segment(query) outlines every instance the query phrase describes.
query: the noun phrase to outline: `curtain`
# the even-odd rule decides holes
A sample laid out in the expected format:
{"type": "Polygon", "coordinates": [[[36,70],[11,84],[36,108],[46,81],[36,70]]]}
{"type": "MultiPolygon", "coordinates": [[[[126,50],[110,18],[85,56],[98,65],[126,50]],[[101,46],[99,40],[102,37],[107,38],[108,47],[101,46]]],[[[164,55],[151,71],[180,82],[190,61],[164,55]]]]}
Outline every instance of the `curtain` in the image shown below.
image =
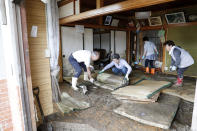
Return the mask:
{"type": "Polygon", "coordinates": [[[58,79],[60,68],[58,65],[59,49],[59,14],[58,10],[57,1],[55,0],[48,0],[47,5],[47,23],[48,41],[48,47],[50,51],[50,64],[51,74],[52,94],[53,102],[55,102],[56,103],[61,101],[61,93],[59,87],[58,79]]]}

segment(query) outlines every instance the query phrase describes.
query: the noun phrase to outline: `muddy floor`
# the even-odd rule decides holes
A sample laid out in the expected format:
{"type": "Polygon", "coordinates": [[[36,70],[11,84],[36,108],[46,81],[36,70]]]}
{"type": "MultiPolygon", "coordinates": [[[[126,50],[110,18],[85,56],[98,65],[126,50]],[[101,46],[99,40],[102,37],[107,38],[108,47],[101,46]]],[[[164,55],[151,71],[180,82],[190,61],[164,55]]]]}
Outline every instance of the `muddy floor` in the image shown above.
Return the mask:
{"type": "MultiPolygon", "coordinates": [[[[117,107],[121,104],[121,102],[117,100],[111,95],[110,90],[107,90],[100,88],[95,89],[91,87],[87,87],[89,91],[87,95],[83,95],[82,91],[77,92],[72,90],[70,87],[70,85],[65,82],[59,84],[62,92],[66,92],[71,96],[79,100],[82,100],[87,102],[90,103],[91,107],[87,109],[75,111],[68,114],[62,114],[58,112],[50,116],[49,115],[49,120],[52,121],[56,121],[72,123],[76,123],[87,124],[99,131],[163,131],[163,129],[158,128],[145,125],[129,119],[123,116],[117,114],[113,112],[113,109],[117,107]]],[[[192,119],[193,103],[182,100],[181,101],[178,111],[173,122],[170,130],[168,131],[188,131],[190,128],[191,121],[192,119]]],[[[156,74],[158,75],[153,77],[152,76],[148,76],[148,77],[152,77],[152,79],[161,80],[165,80],[174,81],[176,78],[173,76],[169,76],[160,74],[156,74]]],[[[187,84],[185,85],[194,84],[195,86],[195,81],[190,79],[186,78],[184,82],[187,84]]]]}

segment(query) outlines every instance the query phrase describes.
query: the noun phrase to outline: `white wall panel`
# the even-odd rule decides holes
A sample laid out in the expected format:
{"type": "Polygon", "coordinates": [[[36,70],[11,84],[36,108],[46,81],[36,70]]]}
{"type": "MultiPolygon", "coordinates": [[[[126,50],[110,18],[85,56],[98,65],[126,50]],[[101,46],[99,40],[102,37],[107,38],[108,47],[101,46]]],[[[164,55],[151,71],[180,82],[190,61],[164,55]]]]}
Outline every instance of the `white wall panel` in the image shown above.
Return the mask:
{"type": "MultiPolygon", "coordinates": [[[[73,2],[71,2],[63,6],[59,7],[59,17],[61,18],[75,14],[74,13],[73,5],[74,7],[73,2]]],[[[79,2],[79,0],[78,0],[76,1],[75,2],[75,13],[78,14],[80,13],[79,2]]]]}
{"type": "Polygon", "coordinates": [[[116,53],[119,53],[120,57],[125,58],[126,58],[126,32],[124,31],[116,31],[115,34],[115,45],[116,53]]]}
{"type": "MultiPolygon", "coordinates": [[[[80,33],[76,32],[76,31],[75,27],[61,27],[62,35],[62,55],[66,56],[64,57],[63,58],[63,76],[71,76],[74,71],[68,60],[68,58],[72,52],[83,49],[83,35],[80,33]]],[[[89,50],[93,51],[93,30],[91,29],[85,29],[84,36],[84,46],[85,50],[89,50]]]]}
{"type": "Polygon", "coordinates": [[[93,39],[94,43],[94,49],[100,49],[100,35],[98,34],[94,34],[93,38],[94,40],[93,39]]]}
{"type": "Polygon", "coordinates": [[[83,42],[82,35],[81,33],[77,33],[74,27],[61,27],[62,35],[62,55],[65,55],[65,57],[63,57],[63,76],[68,76],[72,74],[73,72],[72,66],[70,64],[68,60],[69,55],[73,52],[79,50],[83,49],[83,42]]]}
{"type": "Polygon", "coordinates": [[[59,10],[59,17],[61,18],[72,15],[74,14],[73,9],[73,2],[71,2],[65,5],[60,7],[59,10]]]}
{"type": "Polygon", "coordinates": [[[89,50],[93,51],[93,29],[85,29],[84,36],[84,42],[85,50],[89,50]]]}

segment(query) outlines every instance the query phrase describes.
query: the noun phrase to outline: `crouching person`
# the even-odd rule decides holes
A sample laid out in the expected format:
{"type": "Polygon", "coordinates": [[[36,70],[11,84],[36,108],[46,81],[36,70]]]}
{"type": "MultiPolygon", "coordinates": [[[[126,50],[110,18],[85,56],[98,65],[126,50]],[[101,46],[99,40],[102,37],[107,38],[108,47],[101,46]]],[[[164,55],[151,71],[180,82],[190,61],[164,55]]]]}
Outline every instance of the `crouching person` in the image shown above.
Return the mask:
{"type": "Polygon", "coordinates": [[[95,52],[93,52],[86,50],[78,50],[80,51],[73,52],[69,57],[69,61],[73,68],[74,68],[75,72],[74,76],[72,78],[72,87],[74,90],[78,90],[77,86],[75,85],[77,85],[77,81],[82,72],[82,68],[84,71],[84,80],[86,81],[90,80],[90,82],[94,83],[94,80],[91,75],[91,71],[90,66],[91,61],[95,61],[99,59],[100,55],[99,52],[93,51],[95,52]]]}
{"type": "Polygon", "coordinates": [[[183,49],[179,47],[175,46],[174,42],[170,40],[167,41],[163,44],[166,45],[166,50],[169,51],[169,55],[171,56],[171,62],[170,71],[176,71],[177,69],[177,76],[178,74],[176,84],[173,86],[177,87],[181,87],[183,84],[183,74],[188,68],[189,67],[193,64],[194,64],[194,60],[190,54],[186,51],[183,49]]]}
{"type": "Polygon", "coordinates": [[[129,81],[129,74],[131,73],[132,69],[130,65],[126,62],[126,60],[120,58],[119,54],[114,54],[112,57],[112,62],[104,67],[99,73],[99,74],[102,73],[107,70],[111,68],[112,68],[112,72],[117,75],[124,75],[126,80],[129,81]]]}

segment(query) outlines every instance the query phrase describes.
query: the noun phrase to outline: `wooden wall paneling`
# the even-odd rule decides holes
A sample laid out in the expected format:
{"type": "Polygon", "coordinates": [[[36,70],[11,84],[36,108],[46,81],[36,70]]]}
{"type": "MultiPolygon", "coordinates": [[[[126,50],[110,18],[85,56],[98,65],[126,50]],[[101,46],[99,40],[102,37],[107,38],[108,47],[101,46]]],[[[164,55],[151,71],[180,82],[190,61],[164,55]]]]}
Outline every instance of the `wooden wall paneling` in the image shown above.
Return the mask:
{"type": "MultiPolygon", "coordinates": [[[[30,0],[26,0],[27,9],[26,7],[27,12],[28,36],[29,40],[30,58],[31,74],[33,87],[39,86],[40,90],[40,99],[41,103],[44,113],[45,116],[53,113],[52,93],[51,86],[50,66],[49,58],[45,58],[45,50],[47,47],[47,38],[46,19],[45,8],[45,4],[43,3],[39,0],[33,0],[35,1],[30,0]],[[31,29],[33,25],[38,26],[37,37],[33,38],[30,36],[31,30],[31,29]]],[[[39,109],[37,106],[37,110],[39,113],[39,109]]]]}

